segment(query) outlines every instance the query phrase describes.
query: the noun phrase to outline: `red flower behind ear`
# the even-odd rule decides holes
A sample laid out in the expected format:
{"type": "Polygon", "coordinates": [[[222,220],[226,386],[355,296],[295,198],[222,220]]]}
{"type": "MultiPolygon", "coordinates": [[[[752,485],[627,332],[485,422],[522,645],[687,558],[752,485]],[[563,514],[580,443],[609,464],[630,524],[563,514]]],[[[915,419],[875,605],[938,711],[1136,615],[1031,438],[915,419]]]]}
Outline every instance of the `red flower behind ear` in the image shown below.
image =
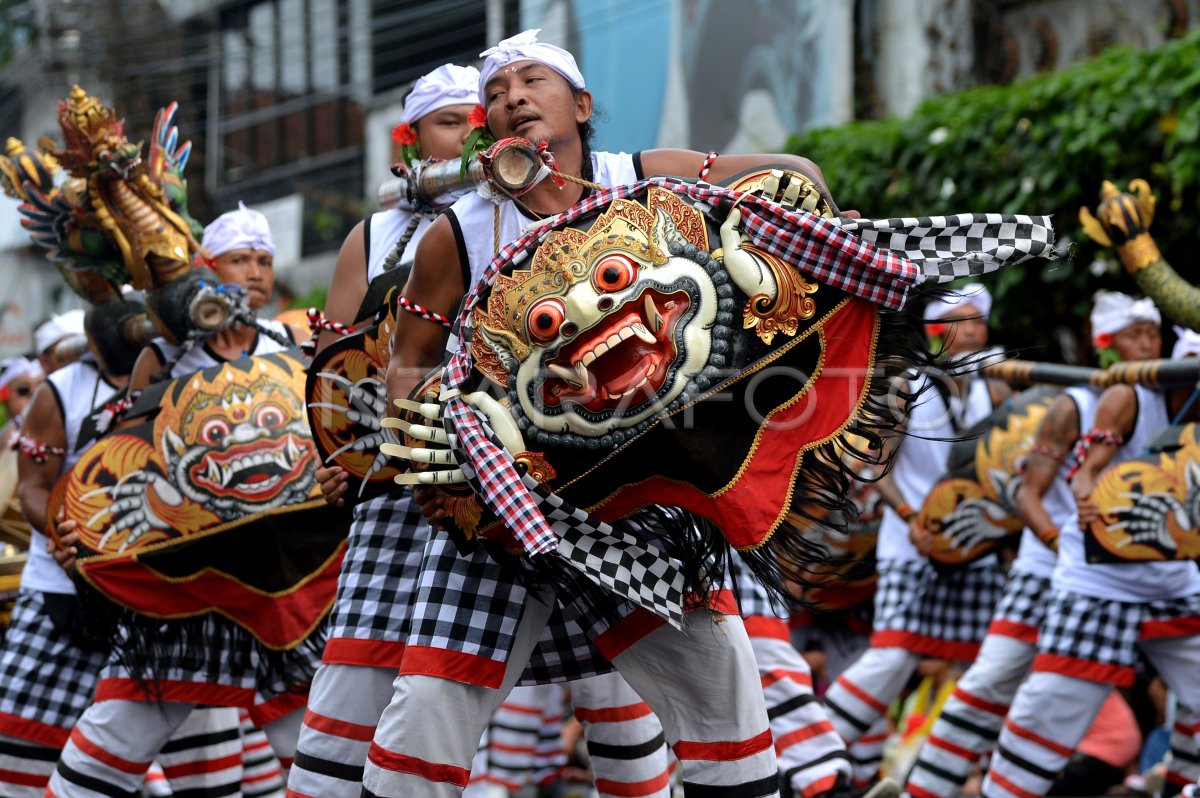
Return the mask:
{"type": "Polygon", "coordinates": [[[392,128],[392,140],[401,145],[409,145],[417,143],[417,136],[415,132],[408,123],[402,123],[392,128]]]}
{"type": "Polygon", "coordinates": [[[945,331],[946,327],[945,323],[927,323],[925,326],[925,330],[928,337],[940,337],[945,331]]]}
{"type": "Polygon", "coordinates": [[[475,128],[485,128],[487,125],[487,114],[486,110],[481,104],[477,104],[468,115],[468,123],[475,128]]]}
{"type": "Polygon", "coordinates": [[[1094,336],[1094,341],[1095,345],[1098,349],[1102,349],[1111,347],[1113,343],[1113,335],[1110,333],[1101,333],[1094,336]]]}

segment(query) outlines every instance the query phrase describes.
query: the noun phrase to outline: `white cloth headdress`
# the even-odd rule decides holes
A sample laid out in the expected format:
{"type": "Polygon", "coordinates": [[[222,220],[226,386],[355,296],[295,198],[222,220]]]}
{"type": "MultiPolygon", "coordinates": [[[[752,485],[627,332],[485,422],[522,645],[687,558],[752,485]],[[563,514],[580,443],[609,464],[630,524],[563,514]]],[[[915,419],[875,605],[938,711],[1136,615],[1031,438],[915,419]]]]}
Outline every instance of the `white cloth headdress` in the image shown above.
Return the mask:
{"type": "Polygon", "coordinates": [[[1093,337],[1106,334],[1113,334],[1135,323],[1142,322],[1153,322],[1156,326],[1161,324],[1161,314],[1151,299],[1136,300],[1131,296],[1117,292],[1100,291],[1095,295],[1093,307],[1090,314],[1090,320],[1093,337]]]}
{"type": "Polygon", "coordinates": [[[236,249],[264,250],[274,255],[276,251],[267,219],[261,212],[248,208],[239,200],[239,208],[221,215],[205,228],[201,247],[214,259],[236,249]]]}
{"type": "Polygon", "coordinates": [[[1,369],[0,374],[0,391],[15,381],[23,378],[40,379],[45,375],[39,361],[22,357],[12,357],[4,360],[0,365],[1,369]]]}
{"type": "Polygon", "coordinates": [[[1176,325],[1172,327],[1178,337],[1171,354],[1172,359],[1181,359],[1191,356],[1200,356],[1200,333],[1190,329],[1176,325]]]}
{"type": "Polygon", "coordinates": [[[418,79],[404,103],[401,122],[411,124],[431,113],[447,106],[469,104],[473,105],[477,102],[480,72],[475,68],[459,66],[454,64],[445,64],[418,79]]]}
{"type": "Polygon", "coordinates": [[[486,105],[485,85],[502,68],[514,62],[528,60],[536,61],[544,64],[563,76],[571,86],[578,90],[586,88],[584,79],[573,56],[565,50],[554,45],[537,41],[537,35],[541,29],[530,29],[510,38],[503,40],[499,44],[480,53],[480,57],[486,59],[481,69],[478,84],[478,98],[480,103],[486,105]]]}
{"type": "Polygon", "coordinates": [[[52,346],[65,338],[84,335],[84,322],[85,312],[81,309],[74,309],[64,313],[55,315],[36,329],[34,335],[37,354],[42,354],[52,346]]]}
{"type": "Polygon", "coordinates": [[[937,322],[955,309],[966,304],[971,304],[986,321],[992,306],[992,298],[989,292],[981,283],[971,283],[963,286],[950,295],[936,298],[927,305],[924,312],[924,321],[929,322],[937,322]]]}

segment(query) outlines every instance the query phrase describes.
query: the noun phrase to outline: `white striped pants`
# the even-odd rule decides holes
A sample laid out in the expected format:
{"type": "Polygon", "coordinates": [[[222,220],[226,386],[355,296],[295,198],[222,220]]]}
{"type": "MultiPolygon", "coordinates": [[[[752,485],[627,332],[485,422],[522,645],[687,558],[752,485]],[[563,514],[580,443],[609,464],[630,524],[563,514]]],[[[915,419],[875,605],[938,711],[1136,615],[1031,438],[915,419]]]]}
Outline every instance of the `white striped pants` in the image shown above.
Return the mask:
{"type": "MultiPolygon", "coordinates": [[[[101,796],[139,796],[142,782],[152,759],[159,762],[175,793],[197,789],[212,795],[238,795],[242,792],[245,754],[237,708],[199,707],[187,703],[108,700],[91,705],[76,725],[51,778],[46,795],[61,798],[97,798],[101,796]]],[[[298,710],[266,726],[263,730],[283,759],[292,755],[301,714],[298,710]]]]}
{"type": "Polygon", "coordinates": [[[832,789],[840,777],[847,787],[851,782],[852,772],[845,745],[832,724],[824,707],[813,693],[811,670],[805,660],[792,645],[786,624],[779,619],[752,615],[745,620],[758,667],[776,752],[779,762],[781,790],[803,798],[811,798],[832,789]]]}
{"type": "MultiPolygon", "coordinates": [[[[683,769],[685,786],[709,796],[736,795],[745,798],[765,798],[778,795],[777,765],[753,655],[740,617],[697,610],[686,615],[686,633],[664,625],[649,631],[612,658],[621,674],[655,712],[683,769]]],[[[395,695],[379,723],[364,775],[364,795],[385,798],[457,798],[466,784],[477,741],[491,715],[517,681],[551,613],[551,604],[531,596],[525,606],[500,689],[493,689],[429,676],[403,675],[395,680],[395,695]]]]}
{"type": "MultiPolygon", "coordinates": [[[[7,798],[42,798],[62,752],[60,747],[36,745],[26,740],[0,736],[0,794],[7,798]]],[[[182,725],[164,748],[170,753],[166,760],[181,784],[196,782],[188,773],[221,756],[220,750],[214,751],[201,737],[205,737],[219,749],[223,747],[223,738],[233,727],[234,715],[224,710],[196,710],[197,717],[182,725]]],[[[249,735],[246,724],[247,716],[241,725],[244,764],[242,782],[242,795],[251,798],[282,795],[283,780],[278,762],[263,732],[252,726],[249,735]]],[[[156,798],[168,798],[174,794],[171,784],[161,764],[156,760],[150,764],[144,778],[143,793],[156,798]]]]}
{"type": "Polygon", "coordinates": [[[493,786],[498,786],[513,794],[528,784],[543,786],[555,781],[567,763],[562,741],[563,714],[565,702],[565,690],[561,685],[548,684],[516,687],[493,715],[481,740],[472,765],[470,779],[463,798],[483,798],[493,786]]]}
{"type": "Polygon", "coordinates": [[[282,795],[285,787],[284,771],[286,766],[276,754],[265,732],[253,723],[248,709],[239,709],[239,718],[243,747],[243,761],[242,794],[244,798],[277,798],[282,795]]]}
{"type": "Polygon", "coordinates": [[[38,744],[25,739],[8,736],[0,736],[0,789],[8,798],[41,798],[61,752],[61,747],[38,744]]]}
{"type": "MultiPolygon", "coordinates": [[[[313,681],[294,765],[288,776],[288,798],[358,798],[362,793],[363,771],[379,719],[392,697],[396,669],[322,664],[313,681]]],[[[571,682],[572,704],[585,729],[594,774],[598,785],[612,789],[610,794],[642,798],[663,798],[667,797],[668,757],[660,723],[631,688],[615,673],[571,682]]],[[[514,694],[509,700],[518,701],[520,696],[514,694]]]]}
{"type": "Polygon", "coordinates": [[[848,745],[857,741],[871,730],[880,719],[885,717],[890,703],[901,693],[920,661],[920,656],[905,649],[896,647],[871,647],[849,668],[837,677],[826,693],[825,702],[830,711],[830,718],[841,737],[848,745]]]}
{"type": "MultiPolygon", "coordinates": [[[[811,640],[825,655],[825,678],[832,682],[870,648],[870,634],[856,634],[846,628],[831,629],[814,626],[801,626],[791,630],[792,644],[798,651],[806,650],[811,640]]],[[[883,751],[889,734],[887,717],[881,716],[853,741],[844,741],[848,759],[851,765],[852,785],[856,790],[866,790],[876,778],[881,767],[883,751]]],[[[833,722],[832,716],[827,711],[827,717],[833,722]]],[[[850,613],[845,613],[848,621],[850,613]]]]}
{"type": "MultiPolygon", "coordinates": [[[[1045,795],[1092,723],[1112,687],[1110,683],[1093,681],[1048,671],[1034,671],[1018,690],[1002,730],[983,789],[983,795],[989,798],[1038,798],[1045,795]]],[[[1200,775],[1200,761],[1197,757],[1200,731],[1200,634],[1183,637],[1167,637],[1141,640],[1140,645],[1147,658],[1179,700],[1178,722],[1171,739],[1171,748],[1187,755],[1174,757],[1169,779],[1177,784],[1194,783],[1200,775]]]]}
{"type": "Polygon", "coordinates": [[[1028,673],[1037,650],[1036,644],[1003,635],[989,634],[985,639],[976,660],[958,681],[954,692],[946,702],[927,739],[920,750],[905,787],[913,798],[956,798],[975,769],[982,754],[994,746],[1006,714],[1022,681],[1028,673]]]}

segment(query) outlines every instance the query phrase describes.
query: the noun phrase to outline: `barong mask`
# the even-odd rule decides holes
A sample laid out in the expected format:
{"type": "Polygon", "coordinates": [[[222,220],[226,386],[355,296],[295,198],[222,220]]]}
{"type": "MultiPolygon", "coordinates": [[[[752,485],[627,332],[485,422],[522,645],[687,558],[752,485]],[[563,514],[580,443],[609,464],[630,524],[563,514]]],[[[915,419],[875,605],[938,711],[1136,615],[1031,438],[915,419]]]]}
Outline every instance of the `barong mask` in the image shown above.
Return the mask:
{"type": "Polygon", "coordinates": [[[475,308],[473,349],[479,367],[494,383],[507,389],[510,410],[523,433],[530,432],[537,445],[609,449],[645,428],[655,413],[675,408],[699,389],[706,388],[725,363],[732,339],[734,315],[728,307],[734,291],[720,262],[709,256],[708,233],[700,213],[669,192],[651,189],[646,206],[634,201],[615,201],[585,232],[574,228],[555,233],[537,250],[530,269],[499,276],[485,307],[475,308]]]}
{"type": "Polygon", "coordinates": [[[530,558],[554,552],[593,581],[676,624],[691,579],[636,537],[612,525],[654,504],[681,508],[712,521],[719,545],[732,544],[766,585],[781,592],[781,573],[794,572],[819,554],[788,516],[815,517],[817,510],[846,512],[853,472],[843,455],[879,462],[878,435],[896,425],[877,360],[899,369],[927,361],[922,326],[897,314],[916,285],[984,273],[1033,255],[1052,256],[1052,234],[1046,218],[990,214],[881,220],[830,218],[836,211],[808,177],[765,169],[726,188],[660,177],[599,192],[503,248],[467,297],[439,384],[397,404],[414,415],[381,421],[405,434],[405,444],[384,444],[381,451],[410,460],[419,471],[398,476],[397,483],[435,485],[445,493],[450,526],[463,535],[497,539],[530,558]],[[855,452],[850,432],[873,444],[855,452]]]}
{"type": "Polygon", "coordinates": [[[287,649],[310,632],[331,600],[345,535],[345,521],[322,500],[315,475],[317,455],[303,410],[304,365],[291,353],[279,352],[216,365],[144,390],[126,416],[142,422],[100,438],[58,482],[49,502],[52,517],[62,508],[67,519],[78,522],[80,555],[78,570],[85,583],[106,599],[150,618],[184,619],[219,613],[273,649],[287,649]],[[277,562],[277,567],[261,569],[261,562],[277,562]]]}

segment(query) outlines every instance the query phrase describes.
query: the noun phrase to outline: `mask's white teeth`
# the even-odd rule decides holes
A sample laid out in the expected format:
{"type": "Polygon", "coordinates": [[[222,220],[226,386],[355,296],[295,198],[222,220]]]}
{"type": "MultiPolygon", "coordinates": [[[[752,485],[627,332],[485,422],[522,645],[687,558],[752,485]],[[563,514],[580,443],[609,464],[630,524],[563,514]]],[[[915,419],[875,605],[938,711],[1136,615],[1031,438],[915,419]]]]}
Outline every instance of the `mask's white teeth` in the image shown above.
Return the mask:
{"type": "Polygon", "coordinates": [[[220,468],[215,463],[213,460],[209,459],[207,463],[206,477],[211,483],[220,485],[222,481],[220,468]]]}
{"type": "MultiPolygon", "coordinates": [[[[586,384],[586,377],[582,378],[577,370],[572,370],[556,363],[552,363],[547,366],[547,371],[550,376],[561,380],[569,384],[574,388],[583,388],[586,384]]],[[[579,368],[584,368],[581,363],[579,368]]]]}
{"type": "Polygon", "coordinates": [[[662,328],[663,324],[663,320],[654,303],[651,296],[647,294],[644,301],[644,305],[647,321],[649,322],[651,331],[657,334],[662,328]]]}
{"type": "Polygon", "coordinates": [[[632,325],[632,329],[635,335],[641,340],[649,344],[653,344],[657,343],[657,340],[653,334],[641,323],[636,323],[632,325]]]}
{"type": "Polygon", "coordinates": [[[586,365],[582,362],[576,363],[576,369],[577,377],[580,382],[580,387],[587,387],[590,383],[590,375],[586,365]]]}

